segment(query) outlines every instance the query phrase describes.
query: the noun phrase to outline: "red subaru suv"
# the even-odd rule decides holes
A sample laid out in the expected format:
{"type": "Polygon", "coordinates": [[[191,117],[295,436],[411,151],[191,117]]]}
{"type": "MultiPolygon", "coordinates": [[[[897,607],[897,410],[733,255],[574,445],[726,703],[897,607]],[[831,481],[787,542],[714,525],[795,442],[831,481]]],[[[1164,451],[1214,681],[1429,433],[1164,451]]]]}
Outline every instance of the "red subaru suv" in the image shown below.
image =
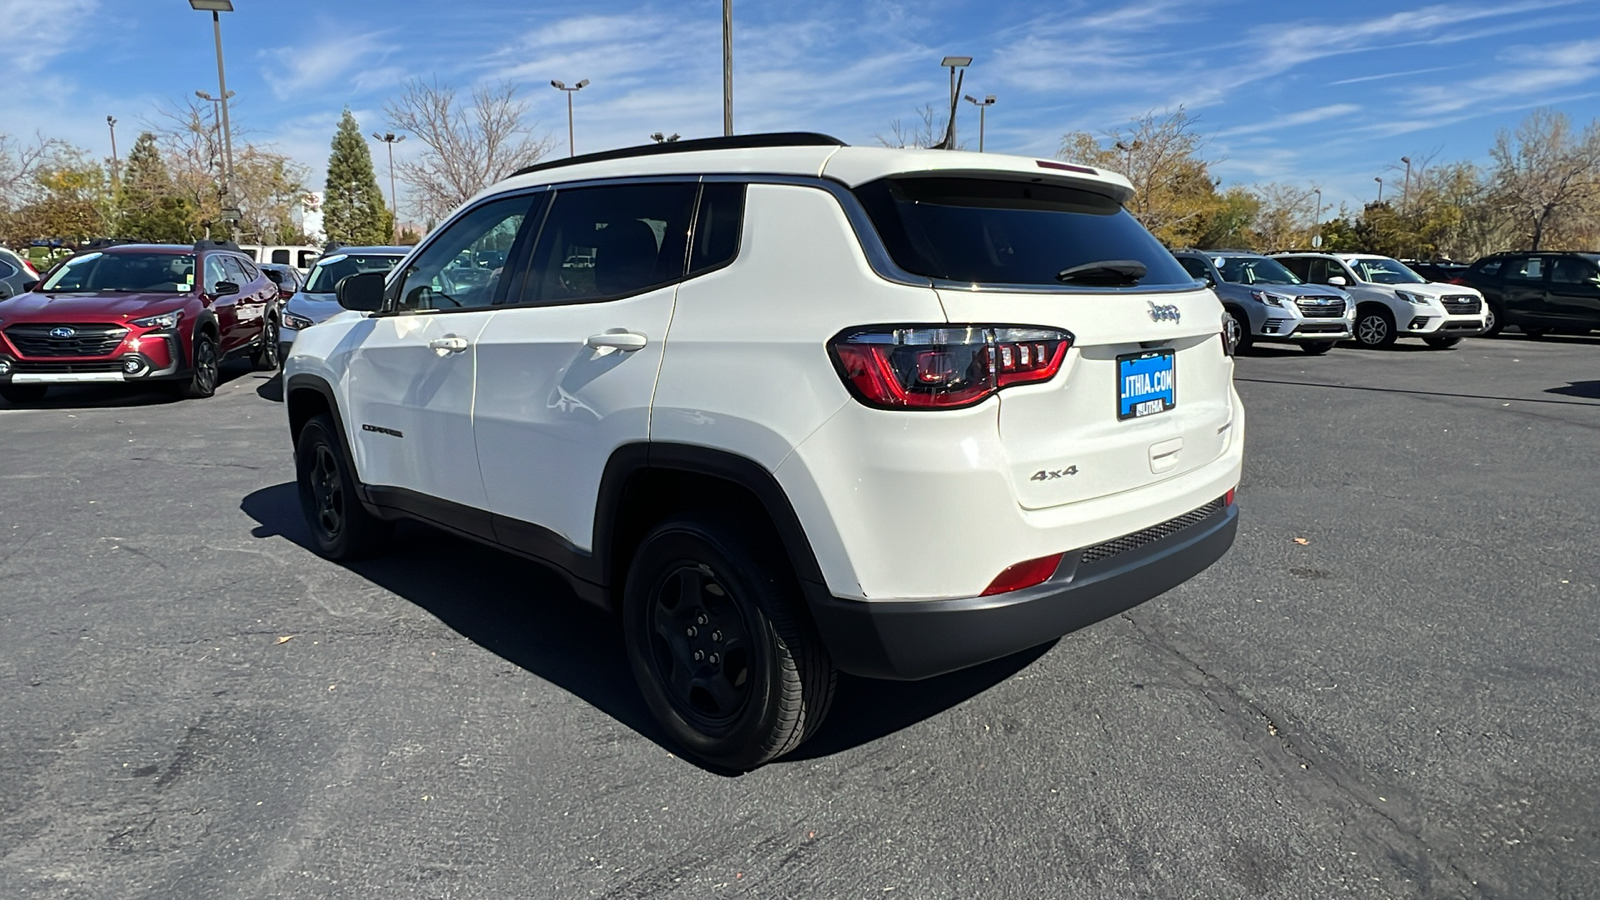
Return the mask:
{"type": "Polygon", "coordinates": [[[257,368],[277,367],[278,286],[230,242],[201,241],[193,245],[120,244],[82,253],[61,264],[27,291],[0,302],[0,396],[12,403],[38,402],[51,384],[163,382],[183,397],[204,398],[215,393],[220,362],[232,357],[249,356],[257,368]]]}

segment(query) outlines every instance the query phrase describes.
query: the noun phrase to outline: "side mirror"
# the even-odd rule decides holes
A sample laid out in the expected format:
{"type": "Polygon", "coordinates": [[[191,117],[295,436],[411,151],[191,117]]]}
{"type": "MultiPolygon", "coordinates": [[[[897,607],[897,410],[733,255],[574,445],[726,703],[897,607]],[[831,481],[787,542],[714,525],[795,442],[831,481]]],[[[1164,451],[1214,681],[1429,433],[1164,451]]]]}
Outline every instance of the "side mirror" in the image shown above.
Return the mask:
{"type": "Polygon", "coordinates": [[[1329,276],[1327,283],[1341,288],[1347,286],[1348,282],[1344,276],[1339,275],[1329,276]]]}
{"type": "Polygon", "coordinates": [[[217,283],[213,292],[215,296],[219,297],[238,294],[240,291],[240,286],[232,282],[226,281],[222,281],[217,283]]]}
{"type": "Polygon", "coordinates": [[[376,312],[382,308],[384,296],[386,272],[367,272],[348,276],[340,280],[336,286],[335,291],[340,306],[346,309],[368,312],[376,312]]]}
{"type": "Polygon", "coordinates": [[[22,286],[22,292],[32,292],[39,286],[41,282],[37,280],[30,280],[24,282],[22,286]]]}

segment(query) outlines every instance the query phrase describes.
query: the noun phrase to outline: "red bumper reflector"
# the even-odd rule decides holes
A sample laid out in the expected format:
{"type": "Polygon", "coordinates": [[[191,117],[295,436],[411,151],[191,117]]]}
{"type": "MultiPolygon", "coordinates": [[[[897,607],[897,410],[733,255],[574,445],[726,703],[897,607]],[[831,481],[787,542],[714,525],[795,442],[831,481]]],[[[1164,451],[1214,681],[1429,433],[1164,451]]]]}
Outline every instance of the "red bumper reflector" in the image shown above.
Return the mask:
{"type": "Polygon", "coordinates": [[[1236,494],[1236,488],[1233,489],[1229,489],[1225,494],[1224,498],[1225,506],[1234,506],[1236,494]]]}
{"type": "Polygon", "coordinates": [[[983,592],[981,596],[991,596],[1037,585],[1049,579],[1055,573],[1065,553],[1058,553],[1053,555],[1023,562],[1013,565],[1003,570],[983,592]]]}

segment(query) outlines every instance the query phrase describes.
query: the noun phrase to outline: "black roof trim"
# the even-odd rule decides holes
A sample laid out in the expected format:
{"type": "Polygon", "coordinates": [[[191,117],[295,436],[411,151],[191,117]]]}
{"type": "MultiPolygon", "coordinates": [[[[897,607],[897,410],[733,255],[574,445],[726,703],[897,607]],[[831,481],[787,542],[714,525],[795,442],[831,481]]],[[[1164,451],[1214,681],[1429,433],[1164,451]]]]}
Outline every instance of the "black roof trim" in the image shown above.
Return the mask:
{"type": "Polygon", "coordinates": [[[238,244],[230,240],[219,241],[213,240],[202,239],[196,241],[192,248],[197,251],[214,250],[228,250],[238,252],[242,252],[238,244]]]}
{"type": "Polygon", "coordinates": [[[528,166],[513,173],[511,177],[572,165],[637,157],[704,151],[785,147],[820,146],[848,147],[846,143],[830,135],[808,132],[781,132],[727,136],[649,144],[581,155],[528,166]]]}

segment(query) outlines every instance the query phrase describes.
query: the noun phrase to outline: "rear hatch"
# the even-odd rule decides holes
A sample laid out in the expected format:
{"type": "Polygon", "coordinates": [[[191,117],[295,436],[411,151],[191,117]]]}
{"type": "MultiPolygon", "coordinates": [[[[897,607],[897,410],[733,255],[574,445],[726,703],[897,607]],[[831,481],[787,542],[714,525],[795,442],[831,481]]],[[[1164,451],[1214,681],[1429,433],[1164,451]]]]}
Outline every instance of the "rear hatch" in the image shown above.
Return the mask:
{"type": "Polygon", "coordinates": [[[1212,291],[1199,287],[1163,246],[1123,209],[1118,185],[1043,183],[1004,172],[987,175],[968,172],[893,176],[855,188],[896,263],[910,274],[930,277],[951,323],[1060,329],[1072,336],[1060,369],[1048,381],[1000,387],[999,433],[1020,505],[1041,509],[1134,490],[1181,476],[1218,458],[1225,450],[1232,421],[1232,361],[1222,342],[1221,306],[1212,291]]]}

